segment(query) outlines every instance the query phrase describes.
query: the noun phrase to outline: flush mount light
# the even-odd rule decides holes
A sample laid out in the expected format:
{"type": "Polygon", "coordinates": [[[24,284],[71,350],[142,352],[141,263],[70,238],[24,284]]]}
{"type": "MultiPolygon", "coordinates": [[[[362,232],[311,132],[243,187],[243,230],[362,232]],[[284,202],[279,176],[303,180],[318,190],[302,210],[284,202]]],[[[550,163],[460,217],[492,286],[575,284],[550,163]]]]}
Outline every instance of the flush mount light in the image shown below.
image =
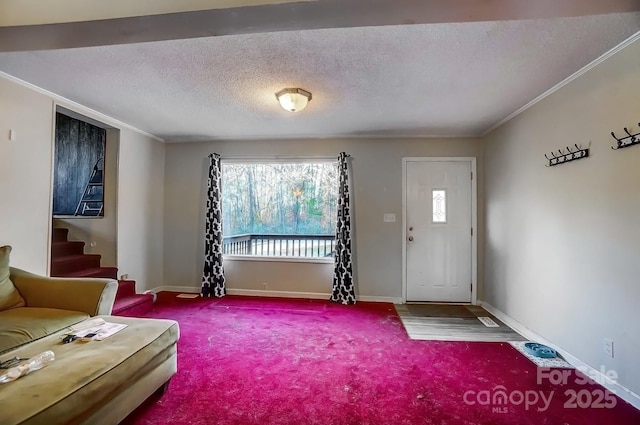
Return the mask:
{"type": "Polygon", "coordinates": [[[312,93],[300,88],[284,88],[275,94],[282,108],[291,112],[296,112],[304,109],[312,98],[312,93]]]}

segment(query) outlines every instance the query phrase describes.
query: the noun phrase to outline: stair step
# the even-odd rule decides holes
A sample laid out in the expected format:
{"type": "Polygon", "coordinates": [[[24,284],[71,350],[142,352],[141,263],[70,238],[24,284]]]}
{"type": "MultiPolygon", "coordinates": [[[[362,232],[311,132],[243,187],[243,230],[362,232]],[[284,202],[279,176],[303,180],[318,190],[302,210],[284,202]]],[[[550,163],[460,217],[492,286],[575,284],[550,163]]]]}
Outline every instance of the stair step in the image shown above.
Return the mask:
{"type": "Polygon", "coordinates": [[[65,228],[53,228],[52,237],[52,241],[55,242],[63,241],[67,241],[69,229],[65,228]]]}
{"type": "Polygon", "coordinates": [[[80,255],[84,253],[84,249],[85,243],[81,241],[57,241],[52,243],[52,252],[51,250],[52,259],[72,255],[80,255]]]}
{"type": "Polygon", "coordinates": [[[135,284],[136,282],[132,280],[118,280],[118,289],[116,295],[116,300],[122,299],[127,297],[136,295],[135,284]]]}
{"type": "Polygon", "coordinates": [[[153,294],[139,294],[137,295],[129,296],[116,301],[113,306],[112,315],[135,317],[142,315],[153,308],[153,294]]]}
{"type": "Polygon", "coordinates": [[[86,269],[95,268],[99,268],[100,264],[101,256],[97,254],[82,254],[80,255],[71,255],[53,258],[51,262],[51,275],[53,276],[66,275],[86,269]]]}
{"type": "Polygon", "coordinates": [[[104,278],[117,279],[117,275],[118,269],[115,267],[98,267],[94,268],[90,268],[60,275],[62,277],[87,277],[104,278]]]}
{"type": "MultiPolygon", "coordinates": [[[[101,267],[101,256],[97,254],[84,254],[84,249],[85,243],[82,241],[68,241],[69,228],[53,228],[52,233],[51,256],[51,276],[58,277],[63,277],[80,278],[84,277],[91,278],[104,278],[117,279],[118,268],[114,267],[101,267]]],[[[135,294],[135,282],[132,290],[135,294]]],[[[125,294],[130,289],[125,289],[125,294]]]]}

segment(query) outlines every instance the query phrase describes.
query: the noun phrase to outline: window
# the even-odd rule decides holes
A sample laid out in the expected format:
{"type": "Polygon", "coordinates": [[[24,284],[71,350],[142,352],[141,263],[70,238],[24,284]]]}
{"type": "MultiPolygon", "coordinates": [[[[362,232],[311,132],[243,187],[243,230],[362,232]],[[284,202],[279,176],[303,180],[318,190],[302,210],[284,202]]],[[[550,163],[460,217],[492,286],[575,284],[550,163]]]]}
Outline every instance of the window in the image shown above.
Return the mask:
{"type": "Polygon", "coordinates": [[[335,232],[338,191],[338,168],[336,162],[253,162],[222,162],[223,254],[232,255],[286,257],[331,257],[335,244],[335,232]]]}
{"type": "Polygon", "coordinates": [[[432,191],[432,223],[447,223],[446,195],[446,190],[440,189],[436,189],[432,191]]]}

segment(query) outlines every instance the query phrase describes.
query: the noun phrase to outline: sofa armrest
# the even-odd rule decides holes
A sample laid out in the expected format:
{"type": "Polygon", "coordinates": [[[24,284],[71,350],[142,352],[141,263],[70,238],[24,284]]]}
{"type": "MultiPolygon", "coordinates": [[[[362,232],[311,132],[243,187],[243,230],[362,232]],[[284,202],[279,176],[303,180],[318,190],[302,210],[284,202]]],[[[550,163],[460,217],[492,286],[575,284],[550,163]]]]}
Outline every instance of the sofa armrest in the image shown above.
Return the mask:
{"type": "Polygon", "coordinates": [[[111,314],[118,285],[116,280],[103,278],[63,278],[47,277],[34,274],[15,268],[10,268],[10,278],[17,289],[25,300],[27,307],[56,308],[87,313],[91,316],[111,314]]]}

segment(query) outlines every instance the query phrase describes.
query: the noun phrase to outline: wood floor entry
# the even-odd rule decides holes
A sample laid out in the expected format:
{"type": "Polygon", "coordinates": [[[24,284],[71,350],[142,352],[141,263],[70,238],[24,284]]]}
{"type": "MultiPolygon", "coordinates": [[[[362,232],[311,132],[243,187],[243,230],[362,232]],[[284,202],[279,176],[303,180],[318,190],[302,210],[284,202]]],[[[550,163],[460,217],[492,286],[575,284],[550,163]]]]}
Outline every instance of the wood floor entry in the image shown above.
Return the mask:
{"type": "Polygon", "coordinates": [[[470,305],[424,304],[396,304],[395,308],[410,338],[416,340],[461,341],[478,341],[493,342],[522,341],[527,340],[481,307],[470,305]],[[499,326],[497,327],[487,327],[478,317],[488,317],[499,326]]]}

